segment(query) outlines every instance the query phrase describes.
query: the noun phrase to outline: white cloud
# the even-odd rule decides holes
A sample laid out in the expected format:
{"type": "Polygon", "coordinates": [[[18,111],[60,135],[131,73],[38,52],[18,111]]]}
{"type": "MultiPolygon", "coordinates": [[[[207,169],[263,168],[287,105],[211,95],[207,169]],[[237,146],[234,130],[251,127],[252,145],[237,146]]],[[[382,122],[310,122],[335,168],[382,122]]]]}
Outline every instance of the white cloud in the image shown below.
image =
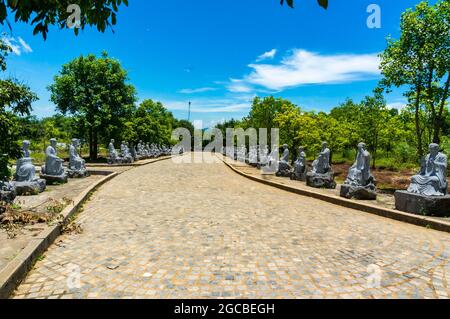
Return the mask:
{"type": "Polygon", "coordinates": [[[267,59],[273,59],[277,53],[277,50],[275,49],[273,49],[269,51],[264,53],[257,58],[256,61],[256,62],[260,62],[267,59]]]}
{"type": "Polygon", "coordinates": [[[20,44],[21,44],[23,48],[26,53],[32,53],[33,51],[31,47],[30,47],[28,43],[27,43],[20,37],[18,37],[18,40],[20,44]]]}
{"type": "Polygon", "coordinates": [[[406,106],[407,108],[407,103],[405,102],[392,102],[394,103],[389,103],[386,105],[388,109],[396,109],[400,111],[401,110],[405,108],[406,106]]]}
{"type": "Polygon", "coordinates": [[[217,88],[207,87],[202,87],[204,88],[190,89],[183,89],[179,91],[179,93],[184,94],[190,94],[201,93],[213,91],[217,90],[217,88]]]}
{"type": "Polygon", "coordinates": [[[21,52],[29,53],[33,52],[32,48],[20,37],[19,36],[17,40],[13,37],[3,37],[2,39],[6,45],[8,45],[11,49],[13,54],[15,54],[19,56],[23,53],[21,52]]]}
{"type": "Polygon", "coordinates": [[[235,83],[239,83],[238,87],[246,87],[259,86],[269,90],[280,91],[290,88],[304,85],[321,84],[335,84],[366,80],[375,78],[380,75],[379,64],[379,59],[377,54],[350,54],[322,55],[304,50],[300,49],[295,49],[278,64],[251,64],[248,66],[254,70],[242,79],[232,80],[228,88],[232,92],[236,87],[235,83]]]}
{"type": "MultiPolygon", "coordinates": [[[[239,96],[231,98],[217,99],[198,99],[192,100],[191,109],[191,113],[239,113],[248,111],[251,107],[253,96],[244,95],[246,96],[239,96]]],[[[181,101],[171,100],[173,101],[162,100],[162,102],[167,109],[174,111],[188,111],[188,101],[181,101]]]]}
{"type": "Polygon", "coordinates": [[[227,88],[230,92],[237,93],[249,93],[254,90],[253,89],[253,88],[247,84],[246,84],[244,80],[232,79],[230,79],[230,83],[228,83],[227,88]]]}

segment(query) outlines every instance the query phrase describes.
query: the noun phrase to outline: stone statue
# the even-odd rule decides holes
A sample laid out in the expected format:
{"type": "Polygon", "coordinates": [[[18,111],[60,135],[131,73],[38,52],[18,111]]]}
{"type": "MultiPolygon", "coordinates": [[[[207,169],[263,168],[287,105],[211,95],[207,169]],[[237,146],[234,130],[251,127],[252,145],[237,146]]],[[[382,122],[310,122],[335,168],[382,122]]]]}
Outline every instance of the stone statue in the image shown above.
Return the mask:
{"type": "Polygon", "coordinates": [[[256,146],[251,146],[249,151],[248,158],[248,163],[253,166],[256,166],[258,163],[258,151],[256,146]]]}
{"type": "Polygon", "coordinates": [[[122,164],[124,161],[122,157],[120,156],[114,146],[115,140],[113,139],[112,138],[108,146],[108,164],[112,165],[115,164],[122,164]]]}
{"type": "Polygon", "coordinates": [[[337,185],[334,180],[334,174],[331,168],[330,161],[331,152],[326,142],[323,142],[321,151],[317,159],[313,163],[313,167],[311,172],[307,173],[306,181],[308,186],[318,188],[322,188],[335,189],[337,185]]]}
{"type": "Polygon", "coordinates": [[[446,155],[439,152],[440,148],[438,144],[431,144],[429,147],[429,153],[423,160],[419,174],[412,177],[412,182],[407,192],[430,196],[444,196],[448,193],[447,170],[448,161],[446,155]]]}
{"type": "Polygon", "coordinates": [[[359,143],[356,161],[352,167],[350,168],[348,176],[345,182],[341,187],[340,196],[351,199],[352,198],[364,200],[374,200],[377,198],[376,187],[376,182],[370,171],[371,159],[370,153],[366,149],[366,143],[359,143]]]}
{"type": "MultiPolygon", "coordinates": [[[[8,203],[12,203],[16,197],[17,195],[16,189],[13,186],[9,181],[4,180],[0,180],[0,204],[3,202],[8,203]]],[[[4,213],[5,209],[4,209],[3,205],[0,205],[0,215],[4,213]]]]}
{"type": "Polygon", "coordinates": [[[46,187],[46,179],[40,179],[36,177],[36,169],[32,162],[29,151],[30,141],[24,140],[22,144],[22,153],[23,157],[18,160],[16,164],[16,171],[14,175],[14,181],[10,183],[15,189],[18,196],[36,195],[45,191],[46,187]]]}
{"type": "Polygon", "coordinates": [[[68,174],[70,178],[82,178],[87,177],[90,175],[87,170],[85,164],[85,160],[79,156],[77,148],[79,147],[79,139],[72,139],[72,143],[69,148],[69,167],[68,174]]]}
{"type": "Polygon", "coordinates": [[[313,167],[312,172],[315,173],[320,174],[324,174],[328,173],[331,169],[330,164],[330,156],[331,152],[329,148],[328,147],[326,142],[322,142],[322,149],[318,157],[313,163],[313,167]]]}
{"type": "Polygon", "coordinates": [[[122,141],[121,148],[121,155],[123,163],[127,163],[129,164],[134,162],[134,160],[132,156],[129,148],[127,143],[124,141],[122,141]]]}
{"type": "Polygon", "coordinates": [[[68,178],[67,174],[64,169],[63,164],[63,160],[57,156],[57,142],[55,138],[50,139],[50,146],[48,146],[46,150],[46,154],[45,165],[41,167],[41,172],[40,176],[47,181],[47,184],[62,183],[67,183],[67,178],[68,178]]]}
{"type": "Polygon", "coordinates": [[[447,170],[448,160],[446,155],[440,152],[440,145],[432,143],[429,147],[429,154],[423,159],[420,172],[411,178],[411,184],[407,191],[398,191],[395,193],[396,207],[399,210],[422,215],[442,217],[450,217],[450,197],[448,194],[447,170]]]}
{"type": "Polygon", "coordinates": [[[277,176],[282,177],[290,177],[292,169],[289,163],[289,160],[290,152],[287,144],[286,144],[282,146],[282,149],[283,153],[281,158],[278,162],[278,170],[276,174],[277,176]]]}
{"type": "Polygon", "coordinates": [[[268,147],[267,145],[261,146],[263,145],[259,145],[259,152],[258,150],[259,155],[259,159],[258,168],[260,168],[265,166],[269,164],[269,152],[268,147]]]}
{"type": "Polygon", "coordinates": [[[246,154],[247,150],[245,145],[241,145],[238,149],[237,160],[240,162],[245,162],[246,158],[246,154]]]}
{"type": "Polygon", "coordinates": [[[291,179],[293,180],[306,181],[307,167],[307,163],[306,154],[303,147],[299,147],[299,153],[298,158],[295,163],[294,166],[294,170],[292,174],[291,175],[291,179]]]}

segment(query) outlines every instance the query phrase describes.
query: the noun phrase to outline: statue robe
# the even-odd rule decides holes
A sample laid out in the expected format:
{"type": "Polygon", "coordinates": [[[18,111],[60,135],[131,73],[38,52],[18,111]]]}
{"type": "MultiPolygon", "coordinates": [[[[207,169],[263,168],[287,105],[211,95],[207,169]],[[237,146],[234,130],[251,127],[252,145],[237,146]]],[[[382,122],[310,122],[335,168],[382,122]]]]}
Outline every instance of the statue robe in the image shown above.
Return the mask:
{"type": "Polygon", "coordinates": [[[78,154],[77,149],[73,146],[75,145],[70,145],[69,151],[70,159],[69,164],[69,168],[73,170],[81,170],[85,169],[85,162],[78,154]]]}
{"type": "Polygon", "coordinates": [[[316,173],[321,174],[325,174],[329,172],[330,170],[330,154],[331,152],[329,148],[325,148],[319,155],[318,159],[313,163],[313,172],[316,173]]]}
{"type": "Polygon", "coordinates": [[[63,162],[57,155],[56,149],[51,146],[48,146],[46,150],[45,170],[44,174],[48,175],[59,176],[64,174],[63,162]]]}
{"type": "Polygon", "coordinates": [[[345,183],[356,186],[366,186],[369,182],[371,175],[370,170],[370,166],[371,158],[369,152],[365,151],[358,151],[356,162],[354,164],[350,169],[349,174],[345,183]]]}
{"type": "Polygon", "coordinates": [[[448,193],[447,170],[447,156],[442,153],[439,153],[433,158],[431,154],[428,154],[422,164],[421,170],[419,174],[412,177],[412,183],[409,188],[408,191],[412,193],[416,193],[428,196],[443,196],[448,193]]]}

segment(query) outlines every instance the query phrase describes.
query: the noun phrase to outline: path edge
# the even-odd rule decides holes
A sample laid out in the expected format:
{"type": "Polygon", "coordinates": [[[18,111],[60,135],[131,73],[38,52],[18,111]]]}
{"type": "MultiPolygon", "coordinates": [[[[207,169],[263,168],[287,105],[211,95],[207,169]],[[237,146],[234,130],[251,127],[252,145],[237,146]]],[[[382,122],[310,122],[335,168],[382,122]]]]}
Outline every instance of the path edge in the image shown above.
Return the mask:
{"type": "Polygon", "coordinates": [[[444,232],[450,233],[450,223],[438,221],[425,216],[421,216],[386,208],[368,204],[357,202],[336,196],[333,196],[296,188],[250,175],[242,171],[230,164],[222,158],[219,158],[224,164],[237,174],[254,181],[286,191],[300,195],[318,199],[330,203],[352,209],[403,222],[444,232]]]}
{"type": "MultiPolygon", "coordinates": [[[[26,275],[32,268],[41,255],[51,246],[61,233],[64,224],[68,222],[76,213],[90,196],[100,187],[120,174],[117,172],[108,172],[102,171],[98,175],[109,174],[92,184],[75,198],[72,203],[67,206],[60,214],[62,217],[61,221],[40,233],[36,238],[32,239],[24,249],[0,271],[0,299],[7,299],[18,286],[26,275]]],[[[95,174],[98,172],[90,172],[95,174]]]]}
{"type": "MultiPolygon", "coordinates": [[[[73,216],[76,214],[81,207],[97,189],[122,173],[117,172],[94,170],[90,167],[87,167],[89,172],[93,175],[106,175],[102,179],[92,184],[75,198],[72,203],[65,208],[61,213],[63,218],[61,222],[40,233],[35,239],[31,240],[23,250],[0,271],[0,299],[8,299],[32,268],[41,255],[50,247],[61,234],[62,228],[69,220],[73,216]]],[[[170,159],[173,156],[165,156],[147,162],[139,163],[135,163],[131,165],[125,165],[131,169],[170,159]]],[[[119,166],[111,165],[111,168],[119,166]]]]}

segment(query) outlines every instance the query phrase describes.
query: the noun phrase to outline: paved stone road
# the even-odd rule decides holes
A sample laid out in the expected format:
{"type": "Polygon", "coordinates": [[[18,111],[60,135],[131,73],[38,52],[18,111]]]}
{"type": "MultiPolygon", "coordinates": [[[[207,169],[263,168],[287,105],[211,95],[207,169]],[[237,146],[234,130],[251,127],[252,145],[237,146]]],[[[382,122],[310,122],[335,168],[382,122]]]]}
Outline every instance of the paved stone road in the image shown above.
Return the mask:
{"type": "Polygon", "coordinates": [[[79,218],[84,228],[82,235],[65,235],[57,244],[53,245],[15,293],[16,298],[261,298],[423,298],[449,298],[449,272],[450,234],[426,229],[349,209],[275,189],[243,178],[221,164],[189,164],[175,165],[169,160],[125,172],[101,188],[85,207],[79,218]],[[73,287],[77,282],[77,266],[81,272],[79,289],[73,287]]]}

